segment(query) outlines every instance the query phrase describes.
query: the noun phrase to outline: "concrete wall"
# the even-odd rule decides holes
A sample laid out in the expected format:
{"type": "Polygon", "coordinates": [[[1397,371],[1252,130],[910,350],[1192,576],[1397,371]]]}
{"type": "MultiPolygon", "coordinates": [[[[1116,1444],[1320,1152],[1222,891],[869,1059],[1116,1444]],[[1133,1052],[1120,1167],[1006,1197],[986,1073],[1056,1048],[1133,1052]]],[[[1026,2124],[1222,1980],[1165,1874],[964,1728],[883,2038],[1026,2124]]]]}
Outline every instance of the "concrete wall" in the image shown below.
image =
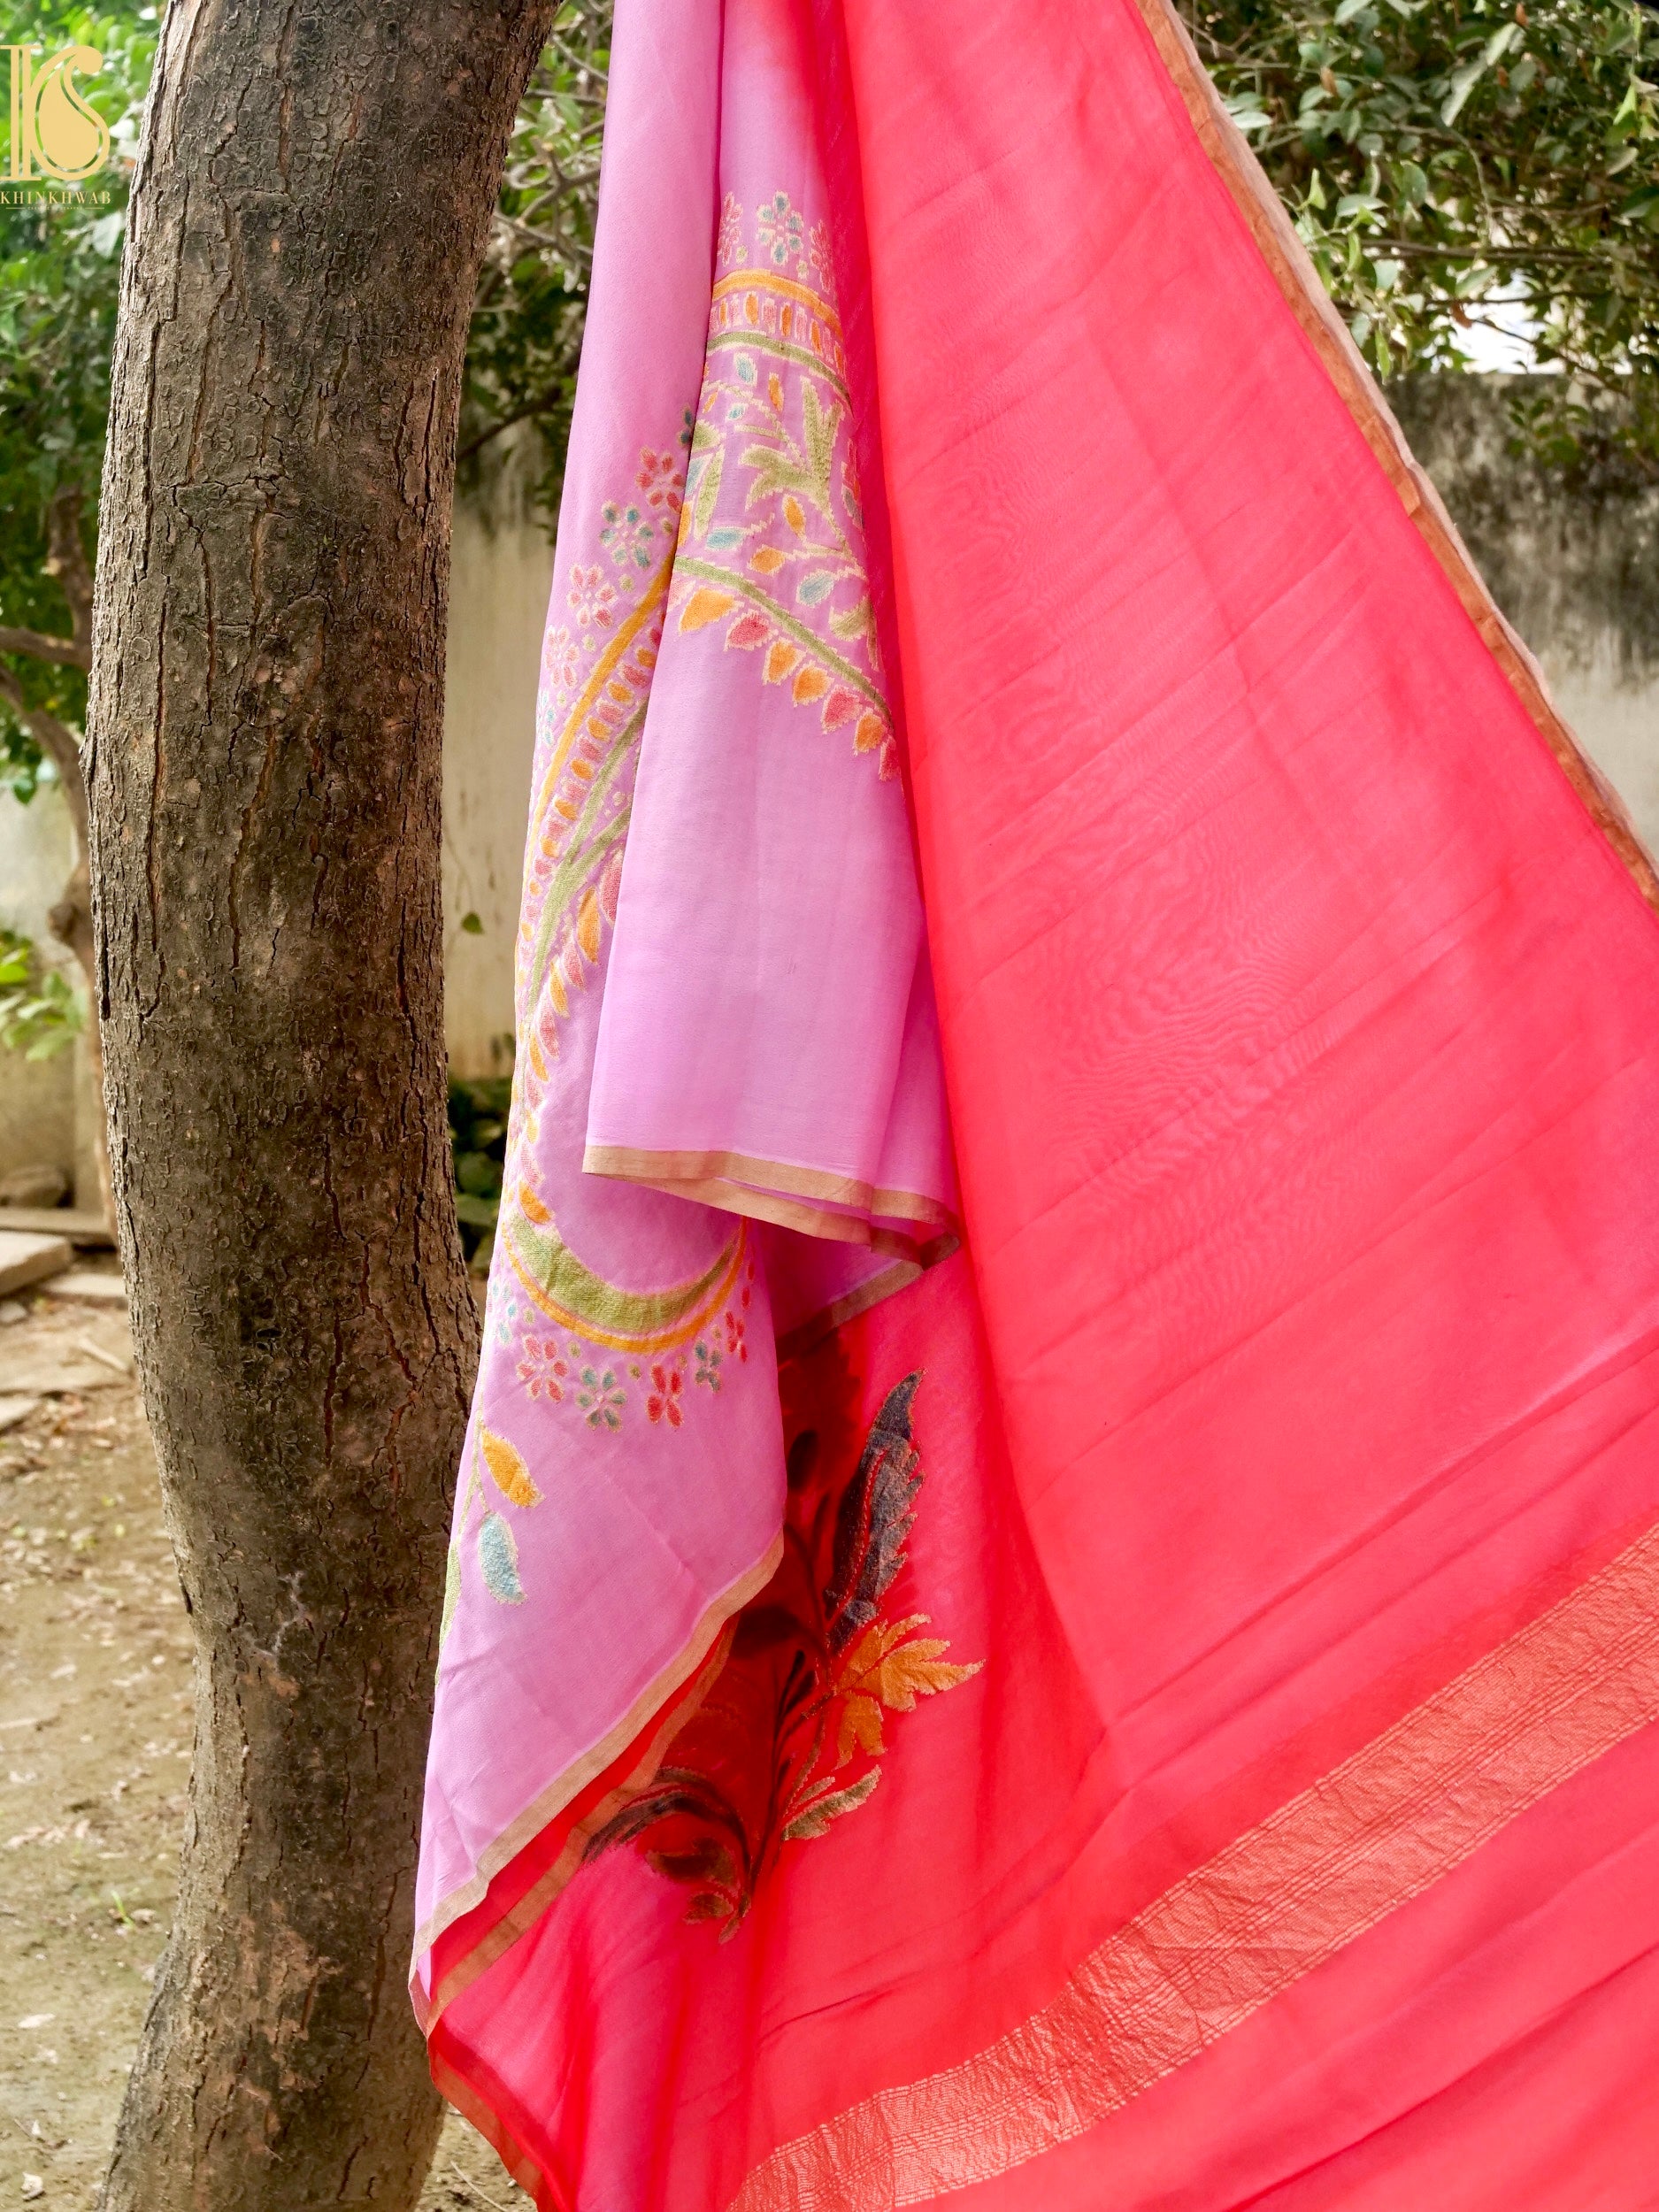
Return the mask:
{"type": "Polygon", "coordinates": [[[527,814],[541,642],[551,579],[553,544],[527,501],[531,455],[522,449],[503,453],[483,480],[458,495],[454,526],[446,688],[443,889],[445,935],[446,1028],[452,1067],[465,1077],[506,1072],[511,1065],[512,963],[527,814]],[[477,933],[462,924],[476,917],[477,933]]]}
{"type": "Polygon", "coordinates": [[[1575,490],[1511,456],[1508,392],[1525,379],[1452,375],[1421,379],[1392,396],[1414,449],[1433,477],[1495,598],[1539,658],[1559,710],[1624,799],[1647,848],[1659,856],[1659,488],[1617,477],[1575,490]]]}

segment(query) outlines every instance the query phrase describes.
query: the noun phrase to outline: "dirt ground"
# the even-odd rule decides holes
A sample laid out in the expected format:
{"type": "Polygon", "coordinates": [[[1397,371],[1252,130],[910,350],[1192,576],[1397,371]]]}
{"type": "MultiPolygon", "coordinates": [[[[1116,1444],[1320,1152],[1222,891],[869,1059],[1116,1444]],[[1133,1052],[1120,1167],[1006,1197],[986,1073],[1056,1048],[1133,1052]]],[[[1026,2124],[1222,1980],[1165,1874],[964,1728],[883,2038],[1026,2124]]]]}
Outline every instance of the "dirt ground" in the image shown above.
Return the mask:
{"type": "MultiPolygon", "coordinates": [[[[131,1371],[130,1338],[120,1306],[43,1294],[0,1302],[0,2208],[20,2201],[85,2208],[94,2202],[173,1901],[190,1758],[190,1639],[161,1517],[154,1457],[131,1371]],[[8,1379],[50,1376],[73,1376],[73,1394],[42,1396],[26,1411],[8,1379]]],[[[476,2133],[451,2115],[421,2202],[422,2212],[502,2212],[528,2205],[476,2133]]]]}

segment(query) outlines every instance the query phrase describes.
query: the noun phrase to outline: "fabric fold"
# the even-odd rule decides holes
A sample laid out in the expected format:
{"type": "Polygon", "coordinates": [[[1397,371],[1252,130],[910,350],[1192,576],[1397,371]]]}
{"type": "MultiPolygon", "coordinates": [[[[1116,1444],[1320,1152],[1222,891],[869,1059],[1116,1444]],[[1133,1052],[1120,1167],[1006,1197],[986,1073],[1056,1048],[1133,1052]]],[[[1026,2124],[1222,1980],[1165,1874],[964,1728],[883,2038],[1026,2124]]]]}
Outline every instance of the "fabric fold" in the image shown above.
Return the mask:
{"type": "Polygon", "coordinates": [[[953,1226],[956,1202],[932,984],[899,763],[893,674],[884,656],[867,545],[853,373],[841,320],[828,189],[819,151],[808,26],[783,12],[737,8],[726,12],[718,175],[720,203],[707,349],[663,638],[643,737],[590,1098],[585,1164],[589,1172],[632,1179],[819,1236],[910,1250],[953,1226]]]}

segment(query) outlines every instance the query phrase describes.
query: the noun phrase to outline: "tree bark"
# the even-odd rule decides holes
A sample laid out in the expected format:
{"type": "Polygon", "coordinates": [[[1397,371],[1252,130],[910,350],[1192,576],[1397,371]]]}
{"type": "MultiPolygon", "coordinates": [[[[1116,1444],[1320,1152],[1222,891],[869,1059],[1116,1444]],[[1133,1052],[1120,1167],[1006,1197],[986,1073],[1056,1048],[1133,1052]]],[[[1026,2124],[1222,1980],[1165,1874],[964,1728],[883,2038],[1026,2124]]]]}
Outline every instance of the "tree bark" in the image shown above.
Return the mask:
{"type": "Polygon", "coordinates": [[[455,424],[469,303],[516,104],[547,28],[552,0],[172,0],[132,199],[101,523],[88,755],[93,887],[116,1203],[145,1396],[196,1648],[195,1762],[178,1911],[123,2109],[102,2204],[111,2212],[275,2212],[413,2203],[440,2119],[404,1989],[419,1801],[449,1509],[478,1336],[452,1207],[442,1048],[439,855],[443,649],[455,424]]]}

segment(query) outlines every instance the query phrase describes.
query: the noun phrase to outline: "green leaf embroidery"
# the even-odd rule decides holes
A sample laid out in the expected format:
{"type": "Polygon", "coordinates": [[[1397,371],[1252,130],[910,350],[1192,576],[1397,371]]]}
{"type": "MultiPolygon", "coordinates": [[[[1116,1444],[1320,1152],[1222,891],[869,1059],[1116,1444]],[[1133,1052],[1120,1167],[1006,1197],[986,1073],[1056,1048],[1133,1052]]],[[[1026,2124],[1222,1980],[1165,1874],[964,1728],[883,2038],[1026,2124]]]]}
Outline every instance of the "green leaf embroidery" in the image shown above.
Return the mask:
{"type": "Polygon", "coordinates": [[[712,520],[723,476],[724,444],[716,443],[701,472],[694,504],[694,525],[699,536],[705,535],[712,520]]]}
{"type": "Polygon", "coordinates": [[[870,1797],[880,1779],[881,1770],[878,1766],[845,1788],[831,1792],[816,1798],[781,1831],[784,1841],[806,1839],[822,1836],[834,1820],[858,1808],[870,1797]]]}
{"type": "Polygon", "coordinates": [[[445,1588],[440,1627],[439,1647],[441,1652],[449,1632],[461,1590],[461,1557],[458,1545],[452,1541],[448,1550],[445,1588]]]}

